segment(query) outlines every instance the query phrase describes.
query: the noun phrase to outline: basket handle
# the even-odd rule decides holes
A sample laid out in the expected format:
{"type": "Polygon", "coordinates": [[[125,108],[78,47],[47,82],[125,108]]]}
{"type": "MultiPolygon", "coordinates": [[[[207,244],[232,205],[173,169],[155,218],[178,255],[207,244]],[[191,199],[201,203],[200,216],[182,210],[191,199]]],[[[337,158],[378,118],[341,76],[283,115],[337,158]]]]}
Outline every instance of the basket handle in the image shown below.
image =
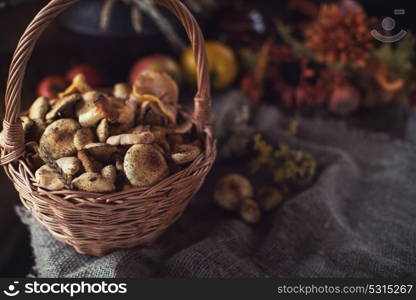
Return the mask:
{"type": "MultiPolygon", "coordinates": [[[[51,0],[34,18],[21,37],[14,53],[10,67],[5,97],[5,116],[3,122],[3,135],[5,147],[2,151],[0,159],[0,165],[8,164],[16,160],[24,154],[24,135],[22,126],[19,118],[21,106],[21,97],[22,85],[28,61],[40,36],[50,23],[62,12],[67,8],[81,0],[51,0]]],[[[210,133],[211,102],[210,85],[210,81],[207,58],[205,48],[205,41],[199,25],[188,9],[178,0],[152,0],[155,2],[169,9],[180,21],[184,27],[193,48],[195,57],[197,72],[197,92],[194,98],[194,111],[192,117],[200,133],[205,132],[210,133]]]]}

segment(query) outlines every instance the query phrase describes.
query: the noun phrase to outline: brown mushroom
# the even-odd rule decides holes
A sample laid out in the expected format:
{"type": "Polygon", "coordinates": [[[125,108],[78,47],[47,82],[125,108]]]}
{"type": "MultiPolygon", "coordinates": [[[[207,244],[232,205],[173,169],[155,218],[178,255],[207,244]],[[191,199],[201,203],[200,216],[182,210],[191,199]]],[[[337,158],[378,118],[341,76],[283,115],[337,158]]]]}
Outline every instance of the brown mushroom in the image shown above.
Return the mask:
{"type": "Polygon", "coordinates": [[[262,210],[266,211],[266,212],[270,211],[274,209],[280,204],[282,203],[283,199],[283,195],[281,191],[275,188],[269,187],[261,187],[256,194],[256,200],[259,204],[262,210]]]}
{"type": "Polygon", "coordinates": [[[201,152],[200,148],[194,145],[190,144],[176,144],[174,148],[173,152],[171,155],[172,160],[176,163],[180,165],[186,164],[191,162],[195,160],[200,154],[201,152]]]}
{"type": "Polygon", "coordinates": [[[110,132],[110,128],[109,123],[107,119],[102,119],[97,127],[96,132],[99,142],[104,143],[109,138],[110,132]]]}
{"type": "Polygon", "coordinates": [[[223,208],[227,210],[235,210],[239,208],[243,202],[243,201],[252,199],[254,194],[253,187],[248,179],[238,174],[229,174],[222,177],[217,183],[215,189],[214,196],[214,200],[223,208]]]}
{"type": "Polygon", "coordinates": [[[81,126],[75,120],[69,119],[59,119],[48,126],[45,130],[40,140],[40,148],[46,150],[51,157],[50,158],[55,160],[63,157],[72,156],[76,154],[76,149],[74,143],[74,136],[76,132],[81,126]]]}
{"type": "Polygon", "coordinates": [[[102,161],[106,162],[110,160],[113,155],[117,152],[117,147],[103,143],[90,143],[92,144],[88,144],[83,148],[86,150],[94,157],[99,160],[102,161]]]}
{"type": "Polygon", "coordinates": [[[120,125],[119,128],[120,132],[124,132],[134,127],[137,109],[137,102],[134,100],[130,99],[125,101],[124,105],[118,111],[118,116],[117,123],[121,124],[120,125]]]}
{"type": "Polygon", "coordinates": [[[146,144],[139,144],[131,147],[127,152],[124,159],[124,169],[126,176],[132,185],[137,186],[149,186],[158,183],[169,175],[169,169],[166,161],[162,153],[153,146],[146,144]]]}
{"type": "Polygon", "coordinates": [[[35,119],[44,120],[47,113],[49,109],[49,102],[47,98],[43,97],[39,97],[34,101],[29,110],[29,111],[28,115],[30,119],[35,120],[35,119]]]}
{"type": "Polygon", "coordinates": [[[104,118],[108,119],[111,123],[117,121],[118,117],[118,113],[112,103],[110,98],[105,95],[101,93],[92,93],[87,97],[92,97],[92,100],[90,99],[85,100],[85,94],[83,100],[80,105],[77,106],[76,113],[79,123],[84,127],[88,127],[95,126],[98,122],[104,118]]]}
{"type": "Polygon", "coordinates": [[[77,93],[73,94],[71,94],[59,99],[52,107],[52,108],[46,115],[46,120],[52,120],[57,118],[61,114],[67,110],[81,99],[81,95],[77,93]]]}
{"type": "Polygon", "coordinates": [[[149,101],[154,102],[169,119],[172,123],[176,123],[177,106],[179,95],[179,90],[175,81],[166,73],[148,71],[139,75],[134,83],[132,95],[142,102],[149,101]]]}
{"type": "Polygon", "coordinates": [[[109,179],[113,182],[115,182],[117,175],[117,171],[115,166],[113,165],[109,165],[105,167],[101,170],[101,175],[105,178],[109,179]]]}
{"type": "Polygon", "coordinates": [[[81,164],[80,160],[75,157],[65,157],[58,159],[56,162],[59,167],[66,175],[73,176],[77,174],[81,169],[81,164]]]}
{"type": "Polygon", "coordinates": [[[126,83],[119,83],[115,85],[113,90],[113,94],[116,98],[123,99],[127,99],[130,97],[131,91],[131,86],[126,83]]]}
{"type": "Polygon", "coordinates": [[[146,101],[141,104],[140,111],[138,121],[142,124],[154,125],[158,125],[162,126],[168,124],[169,121],[167,117],[159,108],[154,102],[148,101],[146,101]]]}
{"type": "Polygon", "coordinates": [[[116,189],[115,183],[112,179],[103,177],[100,173],[95,173],[87,172],[76,178],[72,181],[72,185],[76,188],[83,191],[89,192],[102,193],[106,193],[115,191],[116,189]]]}
{"type": "Polygon", "coordinates": [[[74,136],[74,144],[77,150],[80,150],[84,149],[85,146],[89,144],[94,143],[94,134],[92,130],[90,128],[86,127],[78,130],[77,131],[74,136]]]}
{"type": "Polygon", "coordinates": [[[248,223],[253,224],[258,223],[261,219],[261,211],[259,206],[258,203],[250,199],[243,201],[240,208],[240,215],[243,220],[248,223]]]}
{"type": "Polygon", "coordinates": [[[34,121],[28,117],[26,116],[20,116],[20,118],[22,122],[22,127],[24,132],[27,133],[28,133],[31,128],[33,127],[34,123],[34,121]]]}
{"type": "Polygon", "coordinates": [[[119,145],[124,145],[145,144],[150,144],[154,143],[155,139],[154,135],[150,131],[146,131],[148,132],[144,132],[135,134],[132,133],[128,134],[122,134],[114,136],[108,138],[106,142],[107,144],[116,146],[119,145]]]}
{"type": "Polygon", "coordinates": [[[101,163],[95,159],[90,155],[88,153],[86,150],[85,150],[78,151],[77,156],[77,158],[80,160],[83,167],[86,172],[90,172],[95,173],[100,172],[103,167],[101,163]]]}
{"type": "Polygon", "coordinates": [[[38,169],[35,173],[35,179],[39,186],[43,188],[45,188],[52,191],[60,190],[64,189],[65,185],[64,184],[59,178],[55,172],[47,165],[44,165],[38,169]]]}

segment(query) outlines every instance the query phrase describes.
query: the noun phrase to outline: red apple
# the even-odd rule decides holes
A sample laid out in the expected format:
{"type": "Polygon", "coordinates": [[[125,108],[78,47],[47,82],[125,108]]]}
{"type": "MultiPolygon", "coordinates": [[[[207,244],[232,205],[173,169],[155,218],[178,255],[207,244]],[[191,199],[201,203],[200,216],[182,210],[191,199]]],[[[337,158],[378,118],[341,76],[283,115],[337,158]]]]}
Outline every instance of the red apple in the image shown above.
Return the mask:
{"type": "Polygon", "coordinates": [[[39,97],[47,97],[48,99],[52,99],[56,97],[59,93],[64,91],[68,84],[64,77],[60,76],[52,75],[53,76],[48,76],[46,77],[39,83],[37,92],[39,97]]]}
{"type": "Polygon", "coordinates": [[[101,75],[93,66],[86,64],[75,65],[67,74],[66,77],[68,81],[72,82],[73,78],[77,75],[79,74],[83,74],[85,76],[87,83],[93,87],[98,87],[102,86],[103,80],[101,75]]]}
{"type": "Polygon", "coordinates": [[[179,83],[180,83],[182,76],[180,67],[176,61],[172,58],[164,55],[156,54],[139,59],[133,66],[130,73],[129,77],[129,81],[133,84],[138,75],[147,71],[166,72],[171,76],[179,83]]]}

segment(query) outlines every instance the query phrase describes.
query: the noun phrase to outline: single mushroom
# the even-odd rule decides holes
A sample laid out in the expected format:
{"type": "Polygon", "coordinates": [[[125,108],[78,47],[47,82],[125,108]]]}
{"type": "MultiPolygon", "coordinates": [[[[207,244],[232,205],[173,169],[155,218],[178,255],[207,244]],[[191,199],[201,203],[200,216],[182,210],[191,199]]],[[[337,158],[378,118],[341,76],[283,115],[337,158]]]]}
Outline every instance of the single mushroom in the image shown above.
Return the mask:
{"type": "Polygon", "coordinates": [[[79,74],[74,77],[72,82],[70,86],[62,93],[61,92],[58,96],[61,98],[76,93],[80,93],[82,94],[87,92],[92,91],[92,89],[87,82],[85,77],[83,74],[79,74]]]}
{"type": "Polygon", "coordinates": [[[90,143],[92,144],[87,144],[84,148],[84,150],[86,150],[94,157],[101,161],[106,162],[110,160],[113,155],[117,152],[117,147],[104,143],[90,143]]]}
{"type": "Polygon", "coordinates": [[[238,174],[229,174],[222,177],[217,183],[215,189],[214,196],[214,200],[223,208],[227,210],[234,210],[238,209],[241,205],[243,201],[252,199],[254,194],[253,187],[248,179],[238,174]]]}
{"type": "Polygon", "coordinates": [[[22,127],[25,134],[29,132],[29,130],[33,127],[34,123],[34,121],[27,116],[20,116],[20,119],[22,123],[22,127]]]}
{"type": "Polygon", "coordinates": [[[82,150],[77,152],[77,157],[80,161],[83,167],[86,172],[90,172],[95,173],[100,172],[100,171],[103,167],[101,163],[88,154],[87,150],[82,150]]]}
{"type": "Polygon", "coordinates": [[[261,211],[259,206],[258,203],[250,199],[247,199],[242,202],[240,209],[240,215],[243,220],[248,223],[253,224],[258,223],[261,219],[261,211]]]}
{"type": "Polygon", "coordinates": [[[169,119],[172,123],[176,123],[177,111],[177,106],[179,95],[179,90],[176,83],[167,73],[148,71],[140,74],[134,82],[132,95],[142,102],[149,101],[154,102],[169,119]]]}
{"type": "Polygon", "coordinates": [[[57,118],[64,112],[68,110],[80,100],[82,99],[80,94],[76,93],[75,94],[71,94],[59,99],[52,107],[52,108],[46,115],[46,120],[53,120],[57,118]]]}
{"type": "Polygon", "coordinates": [[[110,128],[108,120],[104,118],[105,119],[102,119],[97,127],[96,132],[99,142],[104,143],[109,138],[110,134],[110,128]]]}
{"type": "Polygon", "coordinates": [[[110,122],[114,122],[118,120],[118,113],[113,104],[110,98],[102,93],[95,93],[90,97],[94,97],[92,101],[90,100],[85,101],[85,97],[81,104],[77,106],[76,113],[79,123],[84,127],[90,127],[95,126],[98,122],[104,118],[108,119],[110,122]]]}
{"type": "Polygon", "coordinates": [[[148,131],[146,132],[138,133],[122,134],[114,136],[108,138],[106,142],[107,144],[116,146],[120,145],[124,145],[145,144],[150,144],[154,143],[155,139],[155,138],[152,132],[148,131]]]}
{"type": "Polygon", "coordinates": [[[162,153],[153,146],[148,144],[139,144],[131,147],[127,152],[124,159],[124,169],[126,176],[132,185],[137,186],[149,186],[157,183],[169,176],[169,170],[168,165],[162,153]]]}
{"type": "Polygon", "coordinates": [[[190,144],[176,144],[174,148],[173,152],[171,155],[172,160],[176,163],[180,165],[186,164],[191,162],[195,160],[201,153],[201,152],[200,148],[194,145],[190,144]]]}
{"type": "Polygon", "coordinates": [[[44,120],[47,113],[49,109],[49,102],[47,98],[45,97],[39,97],[34,101],[29,110],[29,111],[28,115],[30,119],[35,120],[44,120]]]}
{"type": "Polygon", "coordinates": [[[88,192],[103,193],[107,193],[112,192],[116,190],[115,182],[110,178],[103,177],[100,173],[87,172],[76,178],[72,181],[72,185],[76,188],[80,190],[88,192]]]}
{"type": "Polygon", "coordinates": [[[77,131],[74,136],[74,144],[76,148],[78,151],[84,149],[85,146],[89,144],[94,143],[95,138],[94,135],[93,131],[89,128],[87,127],[85,127],[78,130],[77,131]]]}
{"type": "Polygon", "coordinates": [[[120,124],[119,128],[120,132],[124,132],[134,127],[135,123],[136,114],[137,110],[137,106],[138,106],[136,101],[132,99],[130,99],[125,101],[124,105],[118,110],[118,117],[116,122],[120,124]]]}
{"type": "Polygon", "coordinates": [[[65,157],[58,159],[56,162],[59,167],[66,175],[73,176],[77,174],[81,169],[81,164],[80,160],[75,157],[65,157]]]}
{"type": "Polygon", "coordinates": [[[122,173],[126,173],[124,171],[124,159],[121,155],[117,155],[116,158],[115,162],[116,161],[115,165],[116,169],[117,170],[122,173]]]}
{"type": "Polygon", "coordinates": [[[63,157],[72,156],[76,154],[76,149],[74,143],[74,136],[76,132],[81,126],[75,120],[69,119],[59,119],[48,126],[45,130],[40,140],[40,149],[46,150],[51,157],[50,158],[55,160],[63,157]]]}
{"type": "Polygon", "coordinates": [[[131,88],[129,84],[125,83],[116,83],[118,84],[114,85],[113,94],[116,98],[123,99],[128,99],[130,96],[131,92],[131,88]]]}
{"type": "Polygon", "coordinates": [[[164,126],[162,125],[167,125],[169,121],[167,117],[159,108],[154,102],[148,101],[146,101],[142,103],[140,108],[140,112],[138,116],[138,122],[142,124],[155,125],[164,126]]]}
{"type": "Polygon", "coordinates": [[[112,181],[113,182],[115,182],[117,175],[117,171],[115,166],[113,165],[109,165],[105,167],[101,170],[101,175],[105,178],[106,178],[112,181]]]}
{"type": "Polygon", "coordinates": [[[38,169],[35,173],[35,179],[39,186],[43,188],[45,188],[52,191],[61,190],[65,188],[65,187],[64,183],[60,180],[57,174],[47,165],[44,165],[38,169]]]}
{"type": "Polygon", "coordinates": [[[266,211],[266,212],[270,211],[274,209],[280,204],[281,204],[284,198],[283,197],[283,193],[279,190],[275,188],[269,187],[262,187],[257,191],[256,196],[256,200],[259,204],[262,210],[266,211]]]}

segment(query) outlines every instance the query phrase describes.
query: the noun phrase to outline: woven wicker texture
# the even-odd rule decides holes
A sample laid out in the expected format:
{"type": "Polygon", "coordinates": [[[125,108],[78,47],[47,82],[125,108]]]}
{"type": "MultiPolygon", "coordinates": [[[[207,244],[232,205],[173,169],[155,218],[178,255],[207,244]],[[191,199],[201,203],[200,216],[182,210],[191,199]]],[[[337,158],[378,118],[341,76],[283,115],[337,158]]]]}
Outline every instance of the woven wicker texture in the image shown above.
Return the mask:
{"type": "Polygon", "coordinates": [[[216,157],[216,143],[213,137],[210,123],[211,109],[210,83],[204,38],[196,21],[186,7],[178,0],[153,0],[167,8],[176,15],[183,25],[194,49],[197,71],[198,91],[194,99],[195,104],[193,120],[201,139],[205,142],[205,151],[188,167],[153,186],[145,188],[134,188],[128,191],[109,194],[88,193],[80,191],[64,190],[53,192],[41,188],[37,185],[34,175],[24,158],[25,148],[23,130],[19,117],[20,113],[22,84],[27,64],[37,40],[48,25],[65,9],[80,0],[52,0],[37,14],[22,36],[15,51],[10,68],[5,98],[5,117],[3,123],[4,137],[6,146],[2,151],[0,161],[19,194],[21,201],[37,220],[41,223],[59,240],[73,246],[77,252],[100,256],[117,249],[151,244],[173,223],[180,217],[188,203],[201,186],[216,157]]]}

